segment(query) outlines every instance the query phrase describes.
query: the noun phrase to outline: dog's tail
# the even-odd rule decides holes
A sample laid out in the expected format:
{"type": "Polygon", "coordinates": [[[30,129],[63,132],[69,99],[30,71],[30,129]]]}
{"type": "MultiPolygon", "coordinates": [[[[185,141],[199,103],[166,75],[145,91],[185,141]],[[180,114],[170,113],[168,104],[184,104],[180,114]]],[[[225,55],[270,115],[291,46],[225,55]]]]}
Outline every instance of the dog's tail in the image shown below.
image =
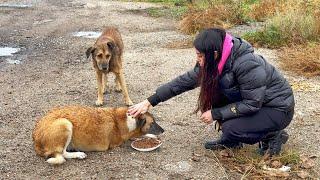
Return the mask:
{"type": "Polygon", "coordinates": [[[66,161],[62,155],[71,141],[73,125],[68,119],[63,118],[59,118],[52,121],[43,120],[38,122],[34,130],[33,134],[34,146],[36,153],[40,156],[48,158],[47,162],[53,164],[61,164],[66,161]]]}

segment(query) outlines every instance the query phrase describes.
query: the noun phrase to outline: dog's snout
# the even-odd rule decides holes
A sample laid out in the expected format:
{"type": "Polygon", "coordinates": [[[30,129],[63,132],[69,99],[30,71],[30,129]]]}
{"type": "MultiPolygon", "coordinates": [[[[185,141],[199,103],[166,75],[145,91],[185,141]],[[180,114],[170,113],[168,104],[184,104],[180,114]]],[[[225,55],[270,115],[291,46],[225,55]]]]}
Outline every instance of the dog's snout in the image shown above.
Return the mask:
{"type": "Polygon", "coordinates": [[[158,135],[163,133],[164,131],[164,130],[160,125],[155,122],[154,121],[151,125],[148,133],[158,135]]]}
{"type": "Polygon", "coordinates": [[[103,64],[101,65],[102,69],[103,70],[107,70],[108,68],[108,64],[103,64]]]}

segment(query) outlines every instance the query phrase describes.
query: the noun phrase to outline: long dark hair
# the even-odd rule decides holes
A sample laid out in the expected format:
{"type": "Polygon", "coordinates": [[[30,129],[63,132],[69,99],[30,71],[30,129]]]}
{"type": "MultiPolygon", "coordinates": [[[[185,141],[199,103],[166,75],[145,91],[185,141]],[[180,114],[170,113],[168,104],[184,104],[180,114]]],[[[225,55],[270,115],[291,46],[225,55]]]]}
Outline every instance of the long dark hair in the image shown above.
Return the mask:
{"type": "Polygon", "coordinates": [[[221,59],[221,55],[223,50],[223,44],[226,34],[225,30],[216,28],[209,28],[211,29],[206,29],[200,32],[196,37],[193,43],[194,47],[201,53],[204,53],[205,57],[205,61],[204,66],[200,68],[200,73],[198,81],[200,85],[200,92],[197,105],[196,113],[200,110],[202,113],[210,109],[215,102],[219,101],[218,90],[218,82],[219,78],[218,69],[218,65],[221,59]],[[217,50],[218,56],[215,60],[214,56],[214,52],[217,50]]]}

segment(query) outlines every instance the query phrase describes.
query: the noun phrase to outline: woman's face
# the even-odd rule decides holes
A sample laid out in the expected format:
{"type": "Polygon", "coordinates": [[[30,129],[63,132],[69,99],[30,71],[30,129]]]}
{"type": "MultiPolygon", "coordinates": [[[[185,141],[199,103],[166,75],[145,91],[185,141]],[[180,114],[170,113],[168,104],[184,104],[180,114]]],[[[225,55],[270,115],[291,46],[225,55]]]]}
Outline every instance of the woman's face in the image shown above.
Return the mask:
{"type": "Polygon", "coordinates": [[[200,67],[204,67],[205,59],[205,54],[200,52],[196,49],[197,62],[199,63],[200,67]]]}

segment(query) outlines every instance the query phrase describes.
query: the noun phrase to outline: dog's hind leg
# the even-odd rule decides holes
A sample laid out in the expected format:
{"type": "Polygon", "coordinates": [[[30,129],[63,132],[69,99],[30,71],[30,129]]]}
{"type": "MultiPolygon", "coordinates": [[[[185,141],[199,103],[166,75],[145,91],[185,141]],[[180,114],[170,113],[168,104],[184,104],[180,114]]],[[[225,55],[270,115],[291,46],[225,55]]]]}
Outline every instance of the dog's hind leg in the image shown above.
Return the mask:
{"type": "Polygon", "coordinates": [[[69,122],[66,124],[67,130],[68,128],[67,140],[64,147],[63,152],[63,154],[62,154],[64,158],[69,159],[74,158],[83,159],[87,157],[87,155],[83,152],[67,152],[67,148],[69,145],[71,141],[72,137],[72,132],[73,126],[71,122],[66,119],[69,122]]]}
{"type": "Polygon", "coordinates": [[[55,120],[50,127],[47,127],[51,130],[47,132],[43,140],[44,142],[45,140],[45,146],[47,150],[46,155],[50,156],[52,157],[47,160],[48,163],[53,164],[61,164],[65,162],[65,158],[77,158],[82,159],[86,157],[86,154],[82,152],[76,152],[75,154],[67,152],[66,150],[71,141],[73,125],[72,124],[69,120],[64,118],[60,118],[55,120]]]}
{"type": "Polygon", "coordinates": [[[123,95],[124,95],[126,105],[131,106],[129,105],[133,105],[133,103],[130,98],[128,94],[128,90],[127,89],[125,79],[122,71],[121,69],[119,73],[115,73],[116,77],[116,81],[118,81],[121,87],[123,95]]]}
{"type": "Polygon", "coordinates": [[[69,143],[70,143],[72,134],[72,123],[68,120],[64,118],[60,118],[55,120],[54,120],[52,124],[48,126],[46,132],[42,137],[41,141],[43,142],[42,146],[46,148],[43,149],[45,150],[44,155],[48,157],[49,156],[50,158],[45,161],[51,164],[61,164],[65,162],[66,161],[64,156],[63,155],[64,152],[69,143]]]}

